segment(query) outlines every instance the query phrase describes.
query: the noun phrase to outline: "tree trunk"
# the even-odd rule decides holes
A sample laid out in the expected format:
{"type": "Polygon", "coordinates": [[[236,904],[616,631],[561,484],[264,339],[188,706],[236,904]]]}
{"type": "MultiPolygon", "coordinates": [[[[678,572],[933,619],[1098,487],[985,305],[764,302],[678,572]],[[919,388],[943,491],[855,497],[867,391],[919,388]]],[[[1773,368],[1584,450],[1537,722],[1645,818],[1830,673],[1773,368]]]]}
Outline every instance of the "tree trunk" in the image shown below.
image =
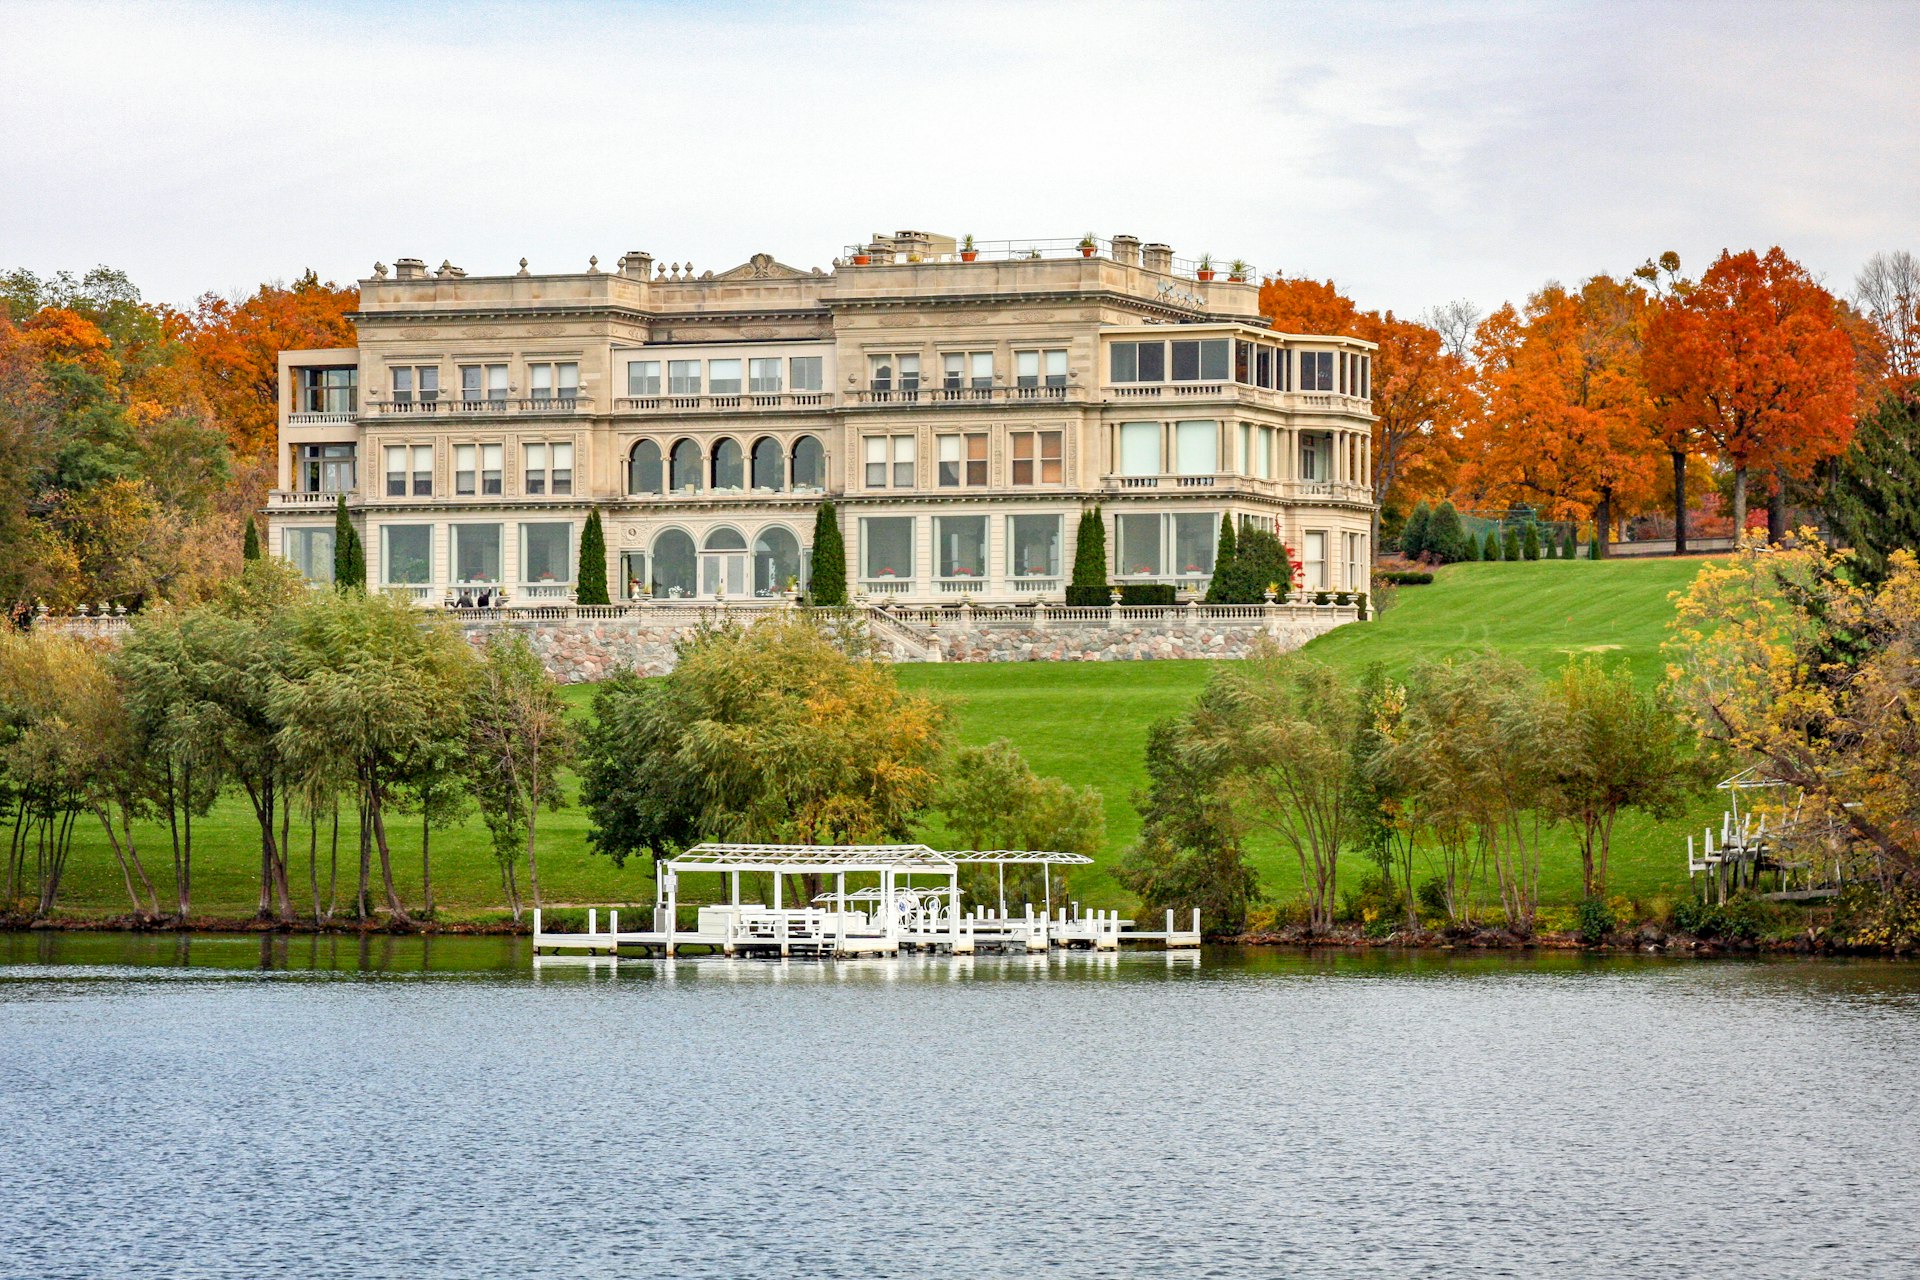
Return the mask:
{"type": "Polygon", "coordinates": [[[182,922],[189,918],[192,881],[192,773],[189,765],[183,771],[183,785],[181,870],[178,891],[178,909],[182,922]]]}
{"type": "Polygon", "coordinates": [[[309,826],[309,885],[314,925],[318,929],[322,923],[322,917],[317,872],[317,808],[310,807],[309,826]]]}
{"type": "Polygon", "coordinates": [[[1674,535],[1676,555],[1684,555],[1687,551],[1686,455],[1683,450],[1670,450],[1673,470],[1674,502],[1674,535]]]}
{"type": "Polygon", "coordinates": [[[529,878],[533,904],[537,910],[543,907],[538,878],[535,839],[539,800],[537,757],[533,780],[529,788],[528,832],[526,849],[529,865],[529,878]]]}
{"type": "Polygon", "coordinates": [[[378,846],[383,887],[388,909],[393,920],[400,923],[412,923],[399,898],[393,880],[389,846],[384,826],[383,813],[376,794],[369,799],[369,811],[374,838],[378,846]]]}
{"type": "Polygon", "coordinates": [[[1745,534],[1748,503],[1748,469],[1743,465],[1735,465],[1732,503],[1733,531],[1736,548],[1745,534]]]}
{"type": "Polygon", "coordinates": [[[370,887],[371,873],[372,834],[370,826],[368,800],[363,792],[358,806],[359,828],[359,862],[355,912],[357,918],[363,922],[371,917],[370,887]]]}
{"type": "Polygon", "coordinates": [[[431,874],[430,847],[430,806],[423,801],[422,812],[423,825],[421,850],[423,879],[424,918],[432,920],[435,910],[431,874]]]}
{"type": "Polygon", "coordinates": [[[1775,468],[1772,492],[1768,501],[1768,542],[1774,545],[1784,544],[1787,536],[1787,516],[1786,477],[1782,469],[1775,468]]]}
{"type": "Polygon", "coordinates": [[[1595,535],[1594,542],[1597,557],[1604,558],[1608,553],[1608,546],[1612,516],[1612,486],[1604,486],[1601,490],[1601,498],[1594,514],[1595,535]]]}

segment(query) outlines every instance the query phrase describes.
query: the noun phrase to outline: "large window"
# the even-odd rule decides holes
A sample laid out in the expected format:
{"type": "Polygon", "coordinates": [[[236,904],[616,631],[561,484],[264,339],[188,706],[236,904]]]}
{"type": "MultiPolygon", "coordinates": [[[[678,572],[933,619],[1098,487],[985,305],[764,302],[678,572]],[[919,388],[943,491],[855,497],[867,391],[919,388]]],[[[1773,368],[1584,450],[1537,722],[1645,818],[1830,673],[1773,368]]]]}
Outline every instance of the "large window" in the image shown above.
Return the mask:
{"type": "Polygon", "coordinates": [[[752,487],[757,490],[780,491],[784,486],[784,451],[779,442],[771,437],[762,437],[753,444],[750,461],[752,487]]]}
{"type": "Polygon", "coordinates": [[[1058,515],[1011,516],[1008,521],[1008,570],[1013,577],[1057,577],[1061,574],[1062,558],[1062,520],[1058,515]]]}
{"type": "Polygon", "coordinates": [[[873,436],[864,438],[865,464],[865,483],[868,488],[913,488],[915,481],[915,439],[911,436],[873,436]]]}
{"type": "Polygon", "coordinates": [[[1116,570],[1117,576],[1159,576],[1163,571],[1162,542],[1162,517],[1157,514],[1123,514],[1116,516],[1117,551],[1116,570]]]}
{"type": "Polygon", "coordinates": [[[721,527],[708,532],[702,546],[701,561],[701,594],[711,596],[727,595],[737,597],[744,596],[748,589],[747,543],[739,531],[730,527],[721,527]]]}
{"type": "Polygon", "coordinates": [[[1178,340],[1172,342],[1172,381],[1226,381],[1229,377],[1231,340],[1224,339],[1178,340]]]}
{"type": "Polygon", "coordinates": [[[753,554],[754,594],[759,597],[770,597],[784,594],[791,584],[802,590],[807,586],[807,568],[798,540],[792,531],[783,526],[774,525],[762,530],[754,539],[753,554]]]}
{"type": "Polygon", "coordinates": [[[920,384],[920,356],[916,353],[892,353],[869,357],[870,389],[876,392],[917,392],[920,384]]]}
{"type": "Polygon", "coordinates": [[[744,488],[744,459],[740,444],[729,436],[716,442],[712,452],[712,487],[717,490],[736,490],[744,488]]]}
{"type": "Polygon", "coordinates": [[[477,445],[459,445],[454,448],[455,494],[463,496],[484,495],[500,495],[503,490],[504,447],[498,443],[477,445]]]}
{"type": "Polygon", "coordinates": [[[389,370],[393,403],[398,404],[433,404],[437,402],[439,390],[438,384],[439,368],[433,365],[415,366],[392,366],[389,370]]]}
{"type": "Polygon", "coordinates": [[[283,556],[310,582],[320,584],[332,583],[334,579],[335,536],[333,528],[289,528],[282,531],[283,556]]]}
{"type": "Polygon", "coordinates": [[[1119,431],[1119,474],[1127,476],[1152,476],[1160,473],[1162,429],[1159,422],[1132,422],[1121,424],[1119,431]]]}
{"type": "Polygon", "coordinates": [[[1302,432],[1300,436],[1300,479],[1304,481],[1322,481],[1327,479],[1330,467],[1331,437],[1317,433],[1302,432]]]}
{"type": "Polygon", "coordinates": [[[982,579],[985,575],[987,547],[987,520],[984,515],[938,516],[935,521],[936,565],[938,576],[944,579],[982,579]]]}
{"type": "Polygon", "coordinates": [[[1334,387],[1334,353],[1326,351],[1301,351],[1299,355],[1299,391],[1332,391],[1334,387]]]}
{"type": "Polygon", "coordinates": [[[651,592],[655,597],[674,598],[690,597],[695,594],[697,559],[694,542],[689,534],[679,529],[669,529],[661,532],[653,543],[651,592]]]}
{"type": "Polygon", "coordinates": [[[348,443],[306,444],[299,447],[300,465],[298,479],[301,492],[352,493],[355,488],[355,445],[348,443]]]}
{"type": "Polygon", "coordinates": [[[698,395],[701,391],[701,362],[697,360],[676,360],[668,362],[669,393],[673,395],[698,395]]]}
{"type": "Polygon", "coordinates": [[[1175,423],[1175,472],[1181,475],[1206,475],[1218,472],[1218,422],[1211,420],[1192,420],[1175,423]]]}
{"type": "Polygon", "coordinates": [[[1327,591],[1327,534],[1323,531],[1308,531],[1303,534],[1303,589],[1310,591],[1327,591]]]}
{"type": "Polygon", "coordinates": [[[497,583],[501,580],[501,526],[497,524],[457,524],[453,526],[454,580],[461,584],[497,583]]]}
{"type": "Polygon", "coordinates": [[[524,492],[529,495],[551,494],[558,496],[570,495],[572,488],[573,445],[569,442],[529,443],[524,446],[524,492]]]}
{"type": "Polygon", "coordinates": [[[663,492],[663,461],[659,445],[654,440],[640,440],[633,445],[629,459],[629,492],[635,494],[659,494],[663,492]]]}
{"type": "Polygon", "coordinates": [[[993,386],[993,356],[991,351],[974,352],[951,352],[942,354],[943,387],[948,390],[970,389],[987,391],[993,386]]]}
{"type": "Polygon", "coordinates": [[[1011,461],[1010,482],[1015,485],[1059,484],[1063,477],[1063,433],[1059,431],[1020,431],[1009,434],[1011,461]]]}
{"type": "Polygon", "coordinates": [[[431,581],[432,525],[385,525],[381,531],[382,546],[383,582],[387,585],[426,585],[431,581]]]}
{"type": "Polygon", "coordinates": [[[661,362],[657,360],[630,360],[627,365],[628,383],[628,396],[633,397],[653,397],[661,394],[661,362]]]}
{"type": "Polygon", "coordinates": [[[1346,555],[1345,588],[1352,591],[1366,591],[1369,585],[1369,569],[1364,552],[1364,535],[1350,532],[1343,535],[1346,555]]]}
{"type": "Polygon", "coordinates": [[[386,495],[390,497],[419,496],[431,496],[432,490],[433,448],[429,445],[390,445],[385,447],[386,495]]]}
{"type": "Polygon", "coordinates": [[[464,365],[459,367],[462,402],[469,405],[490,404],[496,407],[503,406],[508,394],[508,366],[503,363],[480,365],[464,365]]]}
{"type": "Polygon", "coordinates": [[[691,439],[681,439],[673,445],[670,456],[670,491],[675,493],[699,489],[702,467],[702,454],[699,445],[691,439]]]}
{"type": "Polygon", "coordinates": [[[571,561],[572,527],[569,522],[550,523],[524,523],[520,525],[521,581],[526,584],[565,583],[572,581],[571,561]]]}
{"type": "Polygon", "coordinates": [[[308,413],[351,414],[357,411],[357,368],[307,368],[299,370],[300,410],[308,413]]]}
{"type": "Polygon", "coordinates": [[[802,436],[794,442],[792,454],[791,483],[795,489],[824,489],[826,474],[824,450],[819,440],[811,436],[802,436]]]}
{"type": "Polygon", "coordinates": [[[1173,569],[1176,573],[1184,576],[1209,575],[1213,572],[1217,535],[1221,519],[1218,514],[1196,513],[1179,513],[1171,516],[1174,553],[1173,569]]]}
{"type": "Polygon", "coordinates": [[[648,555],[646,551],[624,550],[620,553],[621,581],[624,599],[637,600],[641,598],[643,587],[650,586],[651,580],[648,568],[648,555]]]}
{"type": "Polygon", "coordinates": [[[1110,345],[1109,381],[1116,383],[1163,382],[1166,376],[1166,343],[1162,341],[1116,342],[1110,345]]]}
{"type": "Polygon", "coordinates": [[[578,394],[579,374],[578,364],[573,362],[535,363],[527,365],[529,397],[534,403],[567,402],[575,400],[578,394]]]}
{"type": "Polygon", "coordinates": [[[782,391],[782,362],[778,357],[768,358],[753,358],[748,361],[749,380],[748,391],[754,394],[776,394],[782,391]]]}
{"type": "Polygon", "coordinates": [[[789,363],[790,385],[794,392],[821,392],[823,388],[823,358],[818,356],[792,357],[789,363]]]}
{"type": "Polygon", "coordinates": [[[936,438],[938,453],[938,483],[940,487],[984,486],[988,479],[988,436],[984,433],[972,433],[964,435],[942,435],[936,438]]]}
{"type": "Polygon", "coordinates": [[[862,577],[874,581],[900,579],[911,580],[914,576],[914,521],[912,517],[880,517],[861,519],[862,577]]]}
{"type": "Polygon", "coordinates": [[[710,394],[719,395],[740,394],[742,387],[742,362],[739,358],[712,359],[708,363],[708,390],[710,394]]]}

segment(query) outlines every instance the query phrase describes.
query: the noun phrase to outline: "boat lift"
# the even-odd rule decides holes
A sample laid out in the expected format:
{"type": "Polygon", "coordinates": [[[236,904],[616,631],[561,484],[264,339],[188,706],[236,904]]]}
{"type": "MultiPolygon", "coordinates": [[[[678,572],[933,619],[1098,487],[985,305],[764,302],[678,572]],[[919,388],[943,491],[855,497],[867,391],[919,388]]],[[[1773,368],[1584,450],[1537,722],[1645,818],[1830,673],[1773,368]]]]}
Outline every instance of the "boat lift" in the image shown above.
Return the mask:
{"type": "Polygon", "coordinates": [[[547,932],[539,909],[534,912],[533,950],[617,955],[624,951],[671,956],[690,946],[725,955],[837,957],[927,951],[968,954],[983,950],[1044,952],[1057,945],[1116,951],[1123,941],[1185,948],[1201,945],[1199,912],[1194,910],[1191,929],[1176,929],[1172,911],[1167,911],[1164,931],[1140,931],[1116,912],[1084,912],[1077,903],[1052,904],[1052,867],[1090,864],[1091,859],[1079,854],[1034,850],[936,851],[922,844],[840,846],[703,843],[659,864],[655,903],[648,929],[622,930],[619,910],[609,909],[603,931],[598,908],[589,909],[585,932],[547,932]],[[681,875],[719,875],[725,884],[726,902],[698,905],[693,929],[679,927],[681,875]],[[1005,897],[1005,867],[1012,865],[1043,867],[1043,902],[1010,909],[1005,897]],[[960,868],[993,864],[1000,885],[997,904],[963,909],[960,868]],[[832,888],[794,905],[785,900],[786,876],[831,877],[832,888]],[[769,874],[772,878],[771,904],[742,901],[742,874],[769,874]],[[871,881],[849,890],[848,876],[871,881]]]}

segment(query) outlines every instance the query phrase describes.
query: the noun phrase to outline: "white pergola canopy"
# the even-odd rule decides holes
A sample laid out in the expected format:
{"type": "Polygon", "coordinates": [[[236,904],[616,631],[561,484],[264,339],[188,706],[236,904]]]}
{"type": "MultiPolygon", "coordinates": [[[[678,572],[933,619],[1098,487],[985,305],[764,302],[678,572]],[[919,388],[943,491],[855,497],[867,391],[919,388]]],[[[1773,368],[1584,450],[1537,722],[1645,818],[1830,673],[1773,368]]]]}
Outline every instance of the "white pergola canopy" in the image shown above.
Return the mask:
{"type": "Polygon", "coordinates": [[[665,863],[673,872],[770,872],[792,874],[835,874],[888,871],[903,873],[953,874],[961,864],[1065,866],[1091,864],[1091,858],[1070,852],[1026,850],[995,850],[937,851],[923,844],[871,845],[796,845],[706,842],[690,848],[665,863]]]}

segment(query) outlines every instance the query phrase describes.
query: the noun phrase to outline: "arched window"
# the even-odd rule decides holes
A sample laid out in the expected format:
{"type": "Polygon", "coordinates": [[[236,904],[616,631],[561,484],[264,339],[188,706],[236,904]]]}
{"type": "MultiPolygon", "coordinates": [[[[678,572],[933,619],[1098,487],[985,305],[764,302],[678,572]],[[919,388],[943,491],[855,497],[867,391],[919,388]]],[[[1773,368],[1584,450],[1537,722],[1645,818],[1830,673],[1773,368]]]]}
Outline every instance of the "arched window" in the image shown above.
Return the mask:
{"type": "Polygon", "coordinates": [[[662,457],[659,445],[653,440],[640,440],[632,447],[629,459],[629,493],[634,494],[662,494],[662,457]]]}
{"type": "Polygon", "coordinates": [[[783,526],[774,525],[760,531],[755,540],[753,550],[754,591],[757,597],[778,596],[786,591],[791,579],[803,590],[807,584],[807,569],[797,538],[791,530],[783,526]]]}
{"type": "Polygon", "coordinates": [[[694,543],[690,535],[679,529],[667,529],[658,534],[653,544],[652,561],[652,592],[656,598],[675,598],[690,597],[695,594],[697,564],[694,543]]]}
{"type": "Polygon", "coordinates": [[[825,461],[824,450],[818,438],[803,435],[794,443],[792,451],[791,485],[796,489],[825,489],[825,461]]]}
{"type": "Polygon", "coordinates": [[[784,488],[784,455],[780,444],[771,437],[761,437],[753,446],[751,456],[752,488],[779,491],[784,488]]]}
{"type": "Polygon", "coordinates": [[[670,456],[670,489],[674,492],[690,489],[699,489],[701,480],[701,450],[695,442],[689,439],[682,439],[673,445],[670,456]]]}
{"type": "Polygon", "coordinates": [[[744,470],[742,450],[738,442],[730,438],[721,438],[712,448],[712,488],[717,489],[744,489],[744,470]]]}
{"type": "Polygon", "coordinates": [[[729,526],[722,526],[710,531],[706,536],[701,549],[706,552],[725,552],[746,551],[747,545],[744,536],[737,530],[729,526]]]}

